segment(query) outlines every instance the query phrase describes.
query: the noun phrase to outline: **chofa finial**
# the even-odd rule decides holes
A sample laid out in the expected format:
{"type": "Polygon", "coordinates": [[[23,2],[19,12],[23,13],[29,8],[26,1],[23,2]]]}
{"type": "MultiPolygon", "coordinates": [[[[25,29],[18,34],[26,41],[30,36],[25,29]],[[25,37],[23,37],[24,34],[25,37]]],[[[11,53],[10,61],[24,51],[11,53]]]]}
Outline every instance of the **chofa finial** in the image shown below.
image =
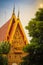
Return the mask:
{"type": "Polygon", "coordinates": [[[18,9],[18,19],[19,17],[20,11],[18,9]]]}
{"type": "Polygon", "coordinates": [[[15,6],[14,4],[13,10],[13,14],[15,14],[15,6]]]}

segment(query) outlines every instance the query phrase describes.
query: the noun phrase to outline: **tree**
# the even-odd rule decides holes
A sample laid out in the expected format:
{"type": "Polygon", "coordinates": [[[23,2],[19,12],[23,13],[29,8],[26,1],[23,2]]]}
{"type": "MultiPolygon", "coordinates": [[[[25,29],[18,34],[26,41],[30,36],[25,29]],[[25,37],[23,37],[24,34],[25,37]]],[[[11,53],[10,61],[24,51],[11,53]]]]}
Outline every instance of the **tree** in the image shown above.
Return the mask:
{"type": "Polygon", "coordinates": [[[6,56],[0,55],[0,65],[8,65],[8,60],[6,56]]]}
{"type": "Polygon", "coordinates": [[[23,58],[24,61],[20,63],[22,64],[20,65],[43,65],[43,8],[41,8],[36,12],[35,16],[36,17],[31,20],[30,21],[28,24],[28,26],[26,26],[27,31],[28,29],[28,34],[29,34],[31,38],[32,36],[31,42],[30,40],[30,44],[26,45],[24,49],[22,49],[26,52],[28,52],[28,55],[23,58]]]}
{"type": "Polygon", "coordinates": [[[5,54],[9,53],[10,47],[10,43],[5,41],[6,42],[2,41],[4,42],[0,42],[0,54],[5,54]]]}
{"type": "Polygon", "coordinates": [[[2,41],[4,42],[0,42],[0,65],[8,65],[8,59],[6,55],[4,54],[8,54],[10,50],[10,43],[7,41],[2,41]]]}
{"type": "Polygon", "coordinates": [[[43,21],[43,8],[39,8],[39,9],[36,14],[36,20],[39,21],[43,21]]]}

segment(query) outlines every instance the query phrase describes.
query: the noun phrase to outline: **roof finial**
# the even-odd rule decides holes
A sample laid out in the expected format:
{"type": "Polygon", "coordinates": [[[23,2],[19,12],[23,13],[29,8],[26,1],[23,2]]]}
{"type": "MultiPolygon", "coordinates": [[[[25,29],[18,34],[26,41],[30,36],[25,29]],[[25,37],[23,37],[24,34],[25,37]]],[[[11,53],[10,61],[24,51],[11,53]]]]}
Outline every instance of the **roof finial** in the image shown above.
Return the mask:
{"type": "Polygon", "coordinates": [[[13,13],[14,15],[15,13],[15,6],[14,4],[13,13]]]}
{"type": "Polygon", "coordinates": [[[18,10],[18,19],[19,17],[20,12],[18,8],[18,10]]]}

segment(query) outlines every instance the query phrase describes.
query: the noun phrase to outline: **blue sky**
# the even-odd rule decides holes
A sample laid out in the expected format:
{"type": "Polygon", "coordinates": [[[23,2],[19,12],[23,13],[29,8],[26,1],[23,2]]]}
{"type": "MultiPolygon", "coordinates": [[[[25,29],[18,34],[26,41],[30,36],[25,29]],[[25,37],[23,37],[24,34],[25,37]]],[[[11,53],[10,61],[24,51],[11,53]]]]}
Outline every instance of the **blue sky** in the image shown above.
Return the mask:
{"type": "Polygon", "coordinates": [[[28,17],[28,20],[29,20],[34,17],[34,15],[39,6],[40,3],[43,2],[43,0],[0,0],[0,21],[2,21],[0,22],[0,26],[3,25],[11,16],[13,9],[15,3],[15,13],[17,17],[18,9],[20,10],[20,19],[23,20],[23,18],[24,18],[26,21],[28,17]],[[22,17],[24,17],[22,18],[22,17]],[[2,19],[3,18],[3,20],[2,19]],[[10,15],[10,16],[9,15],[10,15]]]}
{"type": "Polygon", "coordinates": [[[12,15],[14,4],[15,6],[15,14],[17,18],[18,10],[19,8],[20,14],[20,19],[22,24],[28,38],[28,34],[26,33],[28,33],[25,29],[25,27],[28,23],[30,19],[34,17],[35,13],[38,9],[39,8],[41,3],[43,4],[43,0],[0,0],[0,27],[10,19],[12,15]]]}

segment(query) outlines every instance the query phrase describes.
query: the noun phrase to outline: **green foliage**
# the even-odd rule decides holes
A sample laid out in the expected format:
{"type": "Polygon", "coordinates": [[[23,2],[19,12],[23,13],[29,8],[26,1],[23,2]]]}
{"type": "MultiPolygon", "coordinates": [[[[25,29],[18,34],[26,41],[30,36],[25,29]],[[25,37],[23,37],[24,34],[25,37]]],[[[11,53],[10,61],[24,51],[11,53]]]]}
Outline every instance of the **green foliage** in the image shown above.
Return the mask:
{"type": "Polygon", "coordinates": [[[8,58],[5,56],[3,56],[3,65],[8,65],[8,58]]]}
{"type": "Polygon", "coordinates": [[[22,49],[26,52],[28,52],[28,55],[23,58],[24,61],[20,63],[22,64],[20,65],[43,65],[43,7],[42,9],[40,8],[36,13],[35,18],[31,20],[28,24],[28,26],[26,26],[27,31],[28,29],[28,34],[29,34],[31,38],[32,36],[31,42],[30,40],[30,44],[26,45],[25,48],[22,49]]]}
{"type": "Polygon", "coordinates": [[[8,65],[8,60],[7,56],[2,55],[4,54],[8,54],[10,50],[10,43],[6,41],[4,42],[5,41],[1,42],[0,43],[0,65],[8,65]]]}
{"type": "Polygon", "coordinates": [[[24,57],[23,58],[24,61],[20,64],[23,65],[43,65],[43,44],[40,44],[40,45],[37,43],[32,43],[27,45],[26,45],[24,49],[22,49],[26,52],[28,52],[28,55],[24,57]]]}
{"type": "Polygon", "coordinates": [[[0,55],[0,65],[8,65],[8,60],[6,56],[0,55]]]}
{"type": "Polygon", "coordinates": [[[34,42],[32,41],[37,42],[41,44],[43,43],[43,20],[41,19],[42,20],[38,20],[36,19],[40,19],[41,15],[43,17],[43,13],[43,9],[39,9],[38,14],[36,11],[36,18],[32,19],[28,24],[28,26],[26,26],[26,30],[27,29],[30,36],[31,38],[32,36],[32,40],[30,41],[34,42]],[[41,14],[41,13],[42,13],[42,14],[41,14]]]}
{"type": "Polygon", "coordinates": [[[10,43],[6,41],[4,42],[5,41],[1,42],[0,43],[0,54],[5,54],[9,53],[10,47],[10,43]]]}
{"type": "Polygon", "coordinates": [[[29,34],[32,38],[33,37],[31,41],[35,40],[36,41],[39,43],[43,43],[43,21],[41,21],[31,20],[26,28],[27,29],[28,29],[29,34]],[[33,40],[33,38],[34,38],[34,39],[33,40]]]}
{"type": "Polygon", "coordinates": [[[43,21],[43,8],[39,8],[39,9],[36,13],[36,20],[39,21],[43,21]]]}

